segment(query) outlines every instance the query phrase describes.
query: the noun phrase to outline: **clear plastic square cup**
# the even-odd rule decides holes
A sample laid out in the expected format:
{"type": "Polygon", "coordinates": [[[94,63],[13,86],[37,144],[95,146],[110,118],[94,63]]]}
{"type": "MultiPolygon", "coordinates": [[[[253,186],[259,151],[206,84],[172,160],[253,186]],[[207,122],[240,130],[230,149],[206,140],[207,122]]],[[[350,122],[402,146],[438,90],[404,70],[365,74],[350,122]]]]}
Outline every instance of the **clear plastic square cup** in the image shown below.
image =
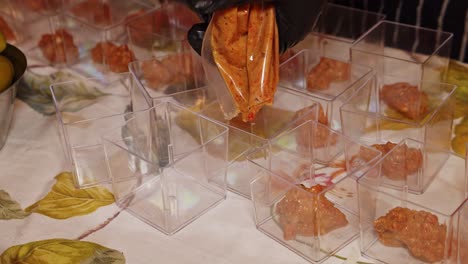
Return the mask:
{"type": "MultiPolygon", "coordinates": [[[[451,147],[452,129],[455,103],[454,93],[456,86],[440,83],[422,82],[420,90],[416,88],[409,95],[397,100],[393,97],[395,91],[399,94],[399,90],[392,91],[388,90],[388,95],[384,97],[378,88],[364,87],[356,92],[341,108],[342,131],[345,135],[370,145],[391,143],[396,144],[407,138],[415,139],[440,150],[449,151],[451,147]],[[412,109],[412,117],[408,116],[408,109],[412,109]]],[[[439,151],[427,151],[427,165],[435,166],[439,159],[445,160],[448,156],[439,151]]]]}
{"type": "Polygon", "coordinates": [[[359,231],[357,184],[358,177],[380,158],[380,152],[350,140],[338,133],[314,121],[309,121],[271,140],[267,146],[258,149],[249,155],[250,167],[250,173],[256,178],[251,184],[252,200],[255,210],[255,219],[256,225],[259,230],[278,242],[311,262],[322,262],[358,237],[359,231]],[[367,160],[359,159],[357,155],[361,149],[366,149],[374,157],[367,160]],[[326,135],[327,139],[317,140],[317,134],[326,135]],[[318,155],[329,162],[324,162],[317,160],[318,155]]]}
{"type": "Polygon", "coordinates": [[[363,36],[351,47],[351,59],[353,63],[366,65],[372,68],[377,72],[378,80],[378,86],[380,87],[397,83],[407,83],[411,85],[419,86],[421,81],[430,82],[444,82],[446,78],[450,57],[452,39],[453,35],[447,32],[441,32],[434,30],[413,26],[386,21],[382,21],[363,36]]]}
{"type": "Polygon", "coordinates": [[[464,263],[462,260],[466,251],[466,237],[464,229],[466,225],[466,215],[465,210],[467,201],[465,159],[452,153],[446,153],[449,157],[430,180],[427,188],[421,193],[411,193],[410,188],[414,180],[413,175],[409,174],[414,168],[408,162],[414,160],[407,155],[402,162],[396,162],[396,156],[400,157],[403,144],[409,145],[414,150],[417,145],[426,150],[430,146],[408,139],[385,155],[376,165],[368,170],[358,181],[361,235],[361,251],[363,255],[384,263],[464,263]],[[394,181],[394,186],[388,187],[388,177],[400,177],[399,181],[394,181]]]}
{"type": "Polygon", "coordinates": [[[97,77],[103,74],[128,72],[128,64],[136,59],[135,53],[129,45],[129,38],[127,34],[126,26],[131,22],[141,16],[149,12],[154,7],[138,0],[117,1],[95,0],[80,0],[74,2],[66,8],[59,29],[62,29],[61,33],[69,35],[64,40],[64,45],[67,52],[66,62],[69,66],[83,74],[92,77],[97,77]]]}
{"type": "Polygon", "coordinates": [[[310,49],[319,51],[322,56],[333,57],[346,61],[350,59],[350,48],[361,36],[385,18],[383,14],[347,7],[340,5],[328,3],[323,10],[318,20],[312,30],[303,41],[293,48],[294,51],[299,51],[303,49],[310,49]]]}
{"type": "MultiPolygon", "coordinates": [[[[133,98],[142,98],[141,91],[128,72],[114,77],[76,80],[68,82],[53,84],[50,89],[54,100],[60,135],[70,167],[74,174],[75,184],[78,188],[89,187],[109,182],[108,172],[105,165],[105,160],[100,135],[115,127],[124,125],[130,113],[134,110],[132,104],[133,98]]],[[[143,108],[145,101],[141,101],[139,107],[143,108]]],[[[150,105],[146,105],[147,110],[150,105]]]]}
{"type": "Polygon", "coordinates": [[[186,99],[193,98],[193,102],[185,101],[182,105],[190,107],[198,103],[201,96],[199,93],[205,94],[205,91],[195,91],[199,88],[204,87],[204,76],[203,69],[198,56],[191,52],[182,51],[174,53],[136,61],[129,64],[129,69],[135,79],[143,89],[143,92],[148,100],[156,104],[167,101],[168,97],[180,99],[183,95],[186,99]]]}
{"type": "Polygon", "coordinates": [[[146,111],[134,112],[131,116],[123,125],[104,135],[103,140],[106,154],[107,166],[111,177],[112,189],[118,205],[124,208],[138,218],[164,233],[169,235],[174,234],[226,198],[225,174],[226,175],[228,137],[227,128],[221,124],[210,120],[181,106],[171,103],[162,103],[146,111]],[[191,122],[197,128],[190,132],[181,127],[187,122],[191,122]]]}
{"type": "Polygon", "coordinates": [[[230,120],[226,120],[217,101],[206,105],[202,108],[200,113],[205,116],[223,123],[229,127],[229,137],[228,156],[229,164],[227,176],[227,183],[230,190],[249,199],[250,197],[250,183],[255,177],[246,171],[248,166],[247,155],[252,149],[266,145],[268,141],[289,128],[296,126],[306,120],[317,120],[318,107],[315,101],[304,95],[290,90],[279,87],[276,92],[273,105],[268,106],[264,106],[253,122],[243,122],[240,115],[230,120]]]}
{"type": "Polygon", "coordinates": [[[320,104],[322,115],[322,122],[327,125],[336,130],[341,130],[341,126],[340,107],[359,89],[364,86],[373,87],[375,84],[375,78],[374,74],[370,68],[352,63],[348,61],[340,60],[333,57],[326,57],[311,49],[301,51],[282,64],[280,67],[280,85],[301,92],[305,93],[320,104]]]}
{"type": "Polygon", "coordinates": [[[0,13],[14,18],[16,22],[22,23],[26,23],[31,25],[36,21],[42,17],[54,16],[60,14],[64,8],[73,3],[74,0],[0,0],[0,13]]]}
{"type": "Polygon", "coordinates": [[[201,22],[200,18],[184,4],[176,2],[168,2],[142,16],[130,22],[127,26],[127,30],[131,47],[135,51],[135,55],[138,60],[144,60],[153,57],[157,57],[180,52],[189,52],[191,48],[187,40],[187,31],[195,24],[201,22]]]}

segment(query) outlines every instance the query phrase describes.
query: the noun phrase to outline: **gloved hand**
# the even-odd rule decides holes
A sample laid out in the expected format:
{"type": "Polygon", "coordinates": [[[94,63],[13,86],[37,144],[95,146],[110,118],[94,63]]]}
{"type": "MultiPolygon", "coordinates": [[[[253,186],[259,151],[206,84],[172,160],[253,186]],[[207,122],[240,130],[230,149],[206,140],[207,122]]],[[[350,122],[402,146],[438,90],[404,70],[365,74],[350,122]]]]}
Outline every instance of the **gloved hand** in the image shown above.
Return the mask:
{"type": "MultiPolygon", "coordinates": [[[[276,10],[276,18],[278,27],[279,35],[280,52],[282,53],[305,38],[316,22],[322,9],[327,0],[262,0],[266,3],[274,3],[276,10]]],[[[178,0],[183,2],[200,15],[204,22],[193,26],[188,33],[188,41],[197,53],[201,53],[204,34],[207,28],[213,12],[226,8],[251,2],[256,2],[260,0],[178,0]]]]}

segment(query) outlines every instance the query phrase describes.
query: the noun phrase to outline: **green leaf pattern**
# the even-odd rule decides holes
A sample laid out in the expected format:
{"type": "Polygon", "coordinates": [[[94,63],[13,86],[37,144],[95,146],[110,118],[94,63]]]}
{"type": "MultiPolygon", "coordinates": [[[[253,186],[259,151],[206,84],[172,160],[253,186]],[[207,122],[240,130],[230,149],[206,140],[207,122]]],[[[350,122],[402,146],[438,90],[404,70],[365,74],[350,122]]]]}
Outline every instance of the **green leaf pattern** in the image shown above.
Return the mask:
{"type": "Polygon", "coordinates": [[[30,214],[23,210],[18,202],[14,201],[6,191],[2,190],[0,190],[0,219],[3,220],[18,219],[22,219],[28,216],[30,214]]]}
{"type": "MultiPolygon", "coordinates": [[[[56,110],[55,108],[50,87],[51,84],[64,82],[79,78],[79,77],[67,72],[58,71],[49,75],[41,75],[30,72],[26,73],[18,87],[17,96],[19,99],[23,101],[36,111],[44,115],[54,115],[56,110]]],[[[72,112],[76,112],[93,104],[97,98],[107,95],[95,87],[91,87],[87,86],[83,83],[79,83],[73,86],[68,85],[66,89],[57,89],[58,93],[55,94],[58,100],[61,100],[61,106],[64,111],[72,112]]]]}
{"type": "Polygon", "coordinates": [[[125,260],[124,255],[120,252],[102,246],[94,243],[89,242],[61,239],[51,239],[49,240],[44,240],[11,247],[4,251],[0,258],[0,263],[5,264],[15,264],[19,263],[26,264],[103,264],[124,264],[125,260]]]}

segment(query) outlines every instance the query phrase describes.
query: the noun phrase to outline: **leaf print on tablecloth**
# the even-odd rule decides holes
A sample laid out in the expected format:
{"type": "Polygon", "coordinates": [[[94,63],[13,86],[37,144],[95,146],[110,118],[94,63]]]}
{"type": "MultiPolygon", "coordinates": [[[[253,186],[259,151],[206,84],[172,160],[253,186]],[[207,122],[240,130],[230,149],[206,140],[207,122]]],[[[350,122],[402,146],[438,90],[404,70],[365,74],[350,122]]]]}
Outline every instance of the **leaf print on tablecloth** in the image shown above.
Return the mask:
{"type": "MultiPolygon", "coordinates": [[[[79,77],[67,72],[58,71],[49,75],[41,75],[27,71],[26,73],[18,86],[17,97],[23,101],[36,111],[44,115],[53,115],[56,111],[54,104],[50,87],[51,84],[75,80],[79,77]]],[[[96,99],[106,95],[97,88],[87,86],[83,83],[79,83],[76,85],[67,85],[67,89],[57,89],[55,95],[57,99],[61,101],[61,106],[64,111],[72,112],[76,112],[95,103],[96,99]]]]}
{"type": "Polygon", "coordinates": [[[449,70],[447,76],[447,80],[446,82],[450,84],[457,85],[457,88],[455,92],[456,100],[455,114],[455,118],[464,117],[468,116],[468,68],[460,63],[452,60],[449,65],[449,70]]]}
{"type": "Polygon", "coordinates": [[[13,200],[8,193],[2,190],[0,190],[0,219],[2,220],[19,219],[23,219],[29,215],[30,213],[25,212],[21,207],[19,203],[13,200]]]}
{"type": "Polygon", "coordinates": [[[49,240],[45,240],[27,243],[27,244],[13,246],[4,251],[0,257],[0,263],[5,264],[27,263],[44,264],[101,264],[125,264],[125,258],[123,253],[102,246],[94,243],[74,240],[60,239],[51,239],[49,240]]]}
{"type": "Polygon", "coordinates": [[[38,213],[57,219],[62,219],[89,214],[95,211],[100,207],[112,204],[115,200],[113,194],[103,187],[95,187],[84,189],[76,189],[73,181],[72,174],[68,172],[63,172],[55,177],[56,181],[52,189],[44,198],[24,210],[27,212],[38,213]]]}
{"type": "Polygon", "coordinates": [[[468,142],[468,118],[464,118],[455,128],[454,132],[455,136],[452,141],[452,149],[458,154],[465,156],[466,152],[466,150],[465,143],[468,142]]]}

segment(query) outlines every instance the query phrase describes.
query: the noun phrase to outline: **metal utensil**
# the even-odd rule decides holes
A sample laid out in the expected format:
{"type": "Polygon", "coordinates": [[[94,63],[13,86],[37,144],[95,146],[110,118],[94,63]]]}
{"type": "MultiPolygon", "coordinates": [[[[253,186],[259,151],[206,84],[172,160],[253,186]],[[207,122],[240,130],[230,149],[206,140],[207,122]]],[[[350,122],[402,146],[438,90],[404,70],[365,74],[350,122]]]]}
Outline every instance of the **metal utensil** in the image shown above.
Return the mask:
{"type": "Polygon", "coordinates": [[[16,96],[16,92],[18,84],[25,72],[27,67],[27,60],[23,52],[14,46],[7,44],[7,48],[0,54],[8,58],[12,62],[14,69],[14,76],[13,81],[10,87],[0,93],[0,149],[2,149],[6,141],[9,131],[11,120],[13,115],[14,103],[16,96]]]}

